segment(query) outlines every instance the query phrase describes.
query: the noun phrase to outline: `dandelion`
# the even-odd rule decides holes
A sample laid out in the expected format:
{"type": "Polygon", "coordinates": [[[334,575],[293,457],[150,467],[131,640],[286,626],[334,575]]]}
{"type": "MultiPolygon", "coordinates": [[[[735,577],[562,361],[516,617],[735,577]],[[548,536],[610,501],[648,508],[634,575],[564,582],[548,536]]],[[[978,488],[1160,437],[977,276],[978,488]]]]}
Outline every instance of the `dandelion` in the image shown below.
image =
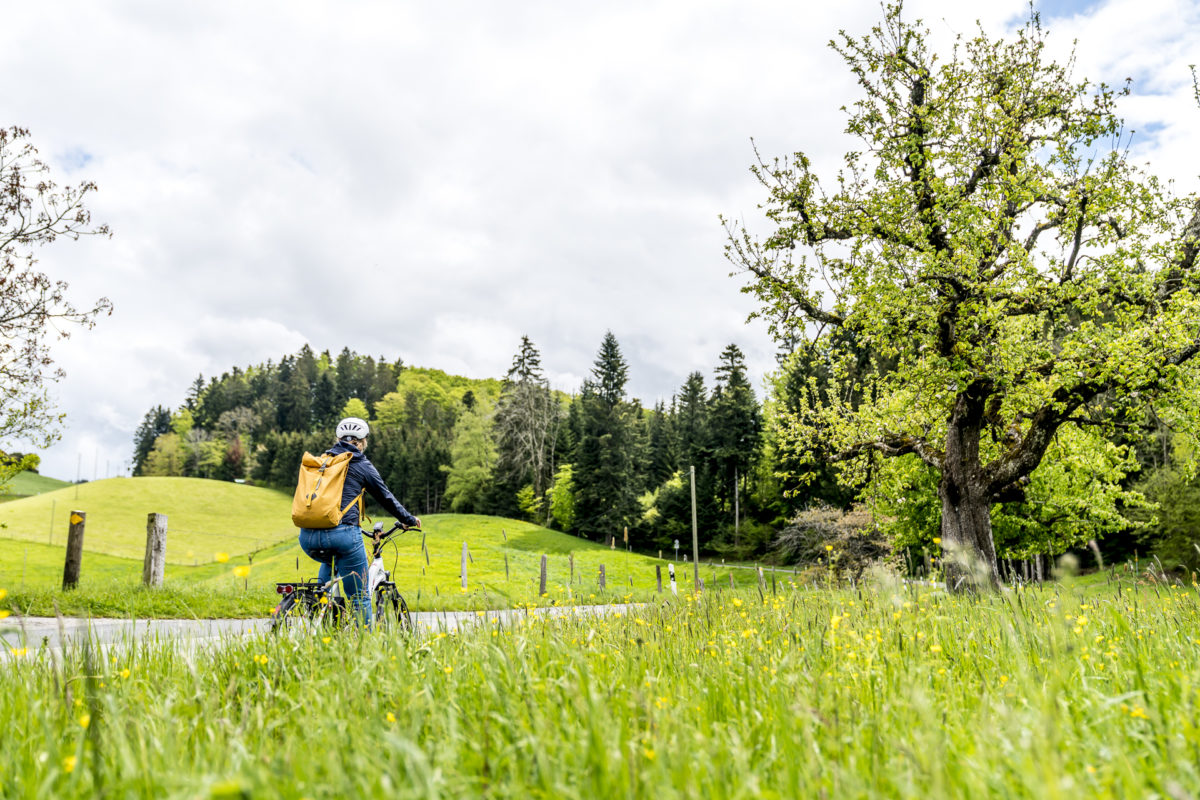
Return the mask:
{"type": "Polygon", "coordinates": [[[229,554],[225,552],[216,552],[214,555],[214,559],[219,563],[227,563],[229,560],[229,554]]]}
{"type": "Polygon", "coordinates": [[[0,588],[0,600],[2,600],[6,598],[8,593],[6,589],[0,588]]]}
{"type": "Polygon", "coordinates": [[[389,723],[396,723],[396,718],[393,712],[389,711],[386,715],[386,721],[389,723]]]}
{"type": "Polygon", "coordinates": [[[233,571],[234,575],[239,578],[247,578],[251,571],[251,567],[248,565],[240,565],[235,567],[233,571]]]}
{"type": "Polygon", "coordinates": [[[65,772],[70,773],[74,771],[77,763],[77,757],[72,755],[63,759],[63,768],[65,772]]]}
{"type": "Polygon", "coordinates": [[[645,756],[648,760],[653,760],[655,757],[655,753],[654,749],[650,748],[645,748],[643,752],[645,756]]]}
{"type": "Polygon", "coordinates": [[[942,652],[942,648],[939,644],[935,644],[930,646],[929,651],[936,654],[942,652]]]}
{"type": "Polygon", "coordinates": [[[119,674],[121,678],[125,679],[129,678],[131,673],[128,668],[123,668],[119,674]]]}
{"type": "Polygon", "coordinates": [[[825,549],[828,553],[829,552],[833,550],[833,546],[829,544],[825,545],[825,549]]]}
{"type": "Polygon", "coordinates": [[[326,636],[322,638],[322,642],[326,644],[330,643],[331,641],[331,637],[327,636],[326,636]]]}
{"type": "Polygon", "coordinates": [[[27,648],[24,647],[20,648],[14,648],[10,647],[10,654],[15,657],[24,657],[27,653],[27,648]]]}
{"type": "Polygon", "coordinates": [[[932,542],[936,545],[940,545],[942,541],[940,537],[933,537],[932,542]]]}
{"type": "Polygon", "coordinates": [[[91,719],[90,714],[83,714],[78,720],[79,725],[85,730],[89,727],[91,719]]]}
{"type": "Polygon", "coordinates": [[[10,616],[11,611],[4,609],[0,609],[0,621],[10,616]]]}
{"type": "Polygon", "coordinates": [[[449,666],[444,667],[443,671],[447,674],[451,674],[453,670],[452,666],[447,665],[449,666]]]}

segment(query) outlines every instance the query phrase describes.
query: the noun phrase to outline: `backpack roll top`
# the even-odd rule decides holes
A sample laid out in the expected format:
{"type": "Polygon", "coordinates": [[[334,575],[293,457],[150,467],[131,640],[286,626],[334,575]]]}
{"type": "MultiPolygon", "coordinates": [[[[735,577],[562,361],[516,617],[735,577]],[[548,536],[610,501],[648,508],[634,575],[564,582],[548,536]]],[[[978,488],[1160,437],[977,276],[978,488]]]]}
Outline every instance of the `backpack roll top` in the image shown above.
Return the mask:
{"type": "Polygon", "coordinates": [[[297,485],[293,499],[292,514],[293,523],[298,527],[314,529],[326,529],[336,527],[349,509],[362,501],[362,492],[344,507],[340,504],[350,463],[353,454],[348,452],[335,455],[325,454],[318,456],[305,452],[301,463],[297,485]]]}

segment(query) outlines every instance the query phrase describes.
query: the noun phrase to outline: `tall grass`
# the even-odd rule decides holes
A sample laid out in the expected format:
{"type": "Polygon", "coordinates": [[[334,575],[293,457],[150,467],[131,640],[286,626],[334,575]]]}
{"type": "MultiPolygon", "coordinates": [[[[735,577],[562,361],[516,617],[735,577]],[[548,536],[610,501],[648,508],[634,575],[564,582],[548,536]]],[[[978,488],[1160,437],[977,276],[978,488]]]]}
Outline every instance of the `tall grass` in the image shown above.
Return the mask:
{"type": "Polygon", "coordinates": [[[408,638],[346,632],[327,637],[238,639],[216,648],[182,648],[158,642],[14,656],[0,673],[0,777],[9,797],[382,796],[413,797],[1093,797],[1193,796],[1200,791],[1200,607],[1195,589],[1135,590],[1082,598],[1070,592],[1017,591],[975,600],[897,586],[850,591],[784,587],[778,595],[739,590],[655,603],[619,616],[548,619],[532,614],[508,625],[487,621],[456,634],[408,638]]]}

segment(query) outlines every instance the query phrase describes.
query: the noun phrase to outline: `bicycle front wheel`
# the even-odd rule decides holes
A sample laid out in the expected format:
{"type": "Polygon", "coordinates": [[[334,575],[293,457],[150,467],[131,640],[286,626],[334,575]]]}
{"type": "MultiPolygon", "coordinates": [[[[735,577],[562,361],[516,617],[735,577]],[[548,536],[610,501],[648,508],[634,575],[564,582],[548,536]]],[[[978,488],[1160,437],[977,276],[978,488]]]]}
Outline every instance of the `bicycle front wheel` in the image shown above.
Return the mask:
{"type": "Polygon", "coordinates": [[[375,610],[376,624],[385,630],[398,629],[405,632],[411,631],[413,626],[410,612],[404,599],[393,585],[385,585],[378,588],[376,594],[375,610]]]}

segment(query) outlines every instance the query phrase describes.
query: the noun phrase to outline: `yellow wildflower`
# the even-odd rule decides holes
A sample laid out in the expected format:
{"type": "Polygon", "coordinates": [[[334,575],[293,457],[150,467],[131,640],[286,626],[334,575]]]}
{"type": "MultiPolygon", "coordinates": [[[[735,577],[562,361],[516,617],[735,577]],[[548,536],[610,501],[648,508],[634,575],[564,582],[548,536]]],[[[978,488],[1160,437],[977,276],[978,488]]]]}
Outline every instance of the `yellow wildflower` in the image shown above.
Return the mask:
{"type": "Polygon", "coordinates": [[[72,755],[73,756],[67,756],[63,761],[63,768],[65,772],[70,773],[75,769],[77,762],[77,757],[72,755]]]}

